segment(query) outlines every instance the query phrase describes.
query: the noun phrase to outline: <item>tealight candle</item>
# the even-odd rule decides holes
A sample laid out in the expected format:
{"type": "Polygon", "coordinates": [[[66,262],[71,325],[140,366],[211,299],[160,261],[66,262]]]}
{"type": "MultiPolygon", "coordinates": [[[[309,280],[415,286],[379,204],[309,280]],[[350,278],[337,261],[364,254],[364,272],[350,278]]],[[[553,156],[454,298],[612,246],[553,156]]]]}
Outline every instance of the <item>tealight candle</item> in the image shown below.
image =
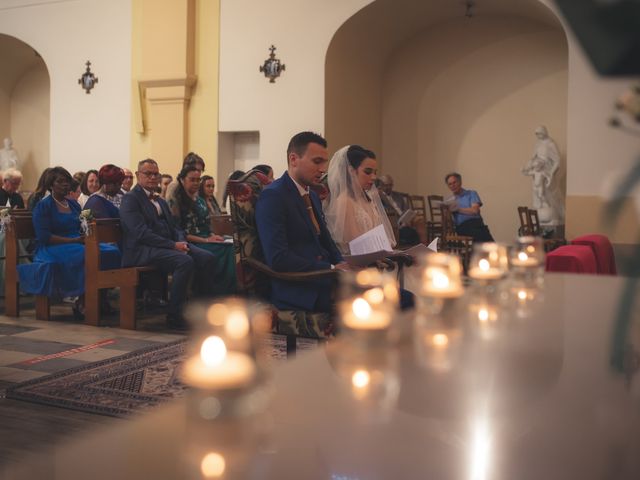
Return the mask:
{"type": "Polygon", "coordinates": [[[538,266],[540,262],[537,258],[529,256],[526,252],[521,251],[514,255],[511,260],[511,264],[516,267],[534,267],[538,266]]]}
{"type": "Polygon", "coordinates": [[[475,280],[484,281],[491,281],[500,279],[505,276],[508,268],[508,262],[506,246],[491,242],[486,242],[474,245],[474,250],[470,261],[469,276],[475,280]]]}
{"type": "Polygon", "coordinates": [[[473,267],[469,269],[469,277],[479,280],[496,280],[501,278],[505,274],[502,270],[491,266],[488,260],[482,258],[478,263],[478,265],[473,267]]]}
{"type": "Polygon", "coordinates": [[[250,383],[256,375],[256,367],[254,361],[249,355],[239,352],[228,352],[223,340],[217,336],[209,336],[203,341],[199,355],[190,358],[184,363],[183,378],[188,385],[205,390],[221,390],[241,388],[250,383]]]}
{"type": "Polygon", "coordinates": [[[463,289],[459,282],[452,281],[452,280],[445,269],[436,267],[426,267],[423,277],[424,277],[422,292],[426,295],[431,297],[446,298],[453,298],[461,296],[463,293],[463,289]]]}
{"type": "Polygon", "coordinates": [[[388,328],[391,322],[391,316],[386,312],[372,309],[370,304],[363,298],[359,297],[354,300],[351,305],[351,309],[346,312],[343,316],[343,324],[347,327],[356,330],[380,330],[388,328]]]}

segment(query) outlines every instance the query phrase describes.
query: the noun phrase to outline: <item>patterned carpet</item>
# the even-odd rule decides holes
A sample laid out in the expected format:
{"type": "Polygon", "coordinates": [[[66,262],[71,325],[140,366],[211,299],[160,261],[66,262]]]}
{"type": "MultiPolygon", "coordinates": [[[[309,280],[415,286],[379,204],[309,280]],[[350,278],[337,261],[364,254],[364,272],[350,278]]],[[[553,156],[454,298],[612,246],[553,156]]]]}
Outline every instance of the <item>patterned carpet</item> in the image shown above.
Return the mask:
{"type": "MultiPolygon", "coordinates": [[[[184,395],[186,388],[178,378],[179,368],[185,357],[186,341],[180,340],[165,345],[149,347],[116,357],[65,370],[48,376],[27,381],[7,389],[5,397],[9,398],[110,416],[123,417],[152,408],[161,403],[184,395]]],[[[264,339],[263,346],[269,349],[269,355],[275,362],[287,359],[287,346],[285,336],[273,335],[264,339]]],[[[298,339],[297,350],[313,348],[317,345],[316,341],[298,339]]]]}

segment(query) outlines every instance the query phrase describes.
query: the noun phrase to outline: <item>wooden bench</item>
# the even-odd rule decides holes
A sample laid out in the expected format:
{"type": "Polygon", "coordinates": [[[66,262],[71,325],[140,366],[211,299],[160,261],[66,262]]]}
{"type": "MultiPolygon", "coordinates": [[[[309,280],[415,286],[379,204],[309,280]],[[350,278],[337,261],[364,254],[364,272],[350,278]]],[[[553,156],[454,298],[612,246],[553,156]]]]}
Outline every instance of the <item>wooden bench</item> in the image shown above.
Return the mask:
{"type": "Polygon", "coordinates": [[[89,223],[89,231],[85,239],[85,323],[92,325],[98,325],[100,320],[100,290],[105,289],[119,287],[120,291],[120,328],[135,329],[136,297],[136,291],[140,281],[140,273],[158,270],[151,266],[139,267],[131,267],[106,270],[100,270],[100,256],[99,243],[120,243],[122,236],[120,219],[98,219],[89,223]]]}
{"type": "MultiPolygon", "coordinates": [[[[24,210],[12,210],[11,215],[11,222],[7,225],[5,242],[5,315],[15,317],[20,315],[19,294],[19,279],[17,269],[19,259],[26,257],[19,254],[19,241],[25,240],[35,239],[35,231],[33,226],[31,212],[24,210]]],[[[50,320],[50,308],[49,297],[42,295],[35,296],[36,304],[36,318],[40,320],[50,320]]]]}

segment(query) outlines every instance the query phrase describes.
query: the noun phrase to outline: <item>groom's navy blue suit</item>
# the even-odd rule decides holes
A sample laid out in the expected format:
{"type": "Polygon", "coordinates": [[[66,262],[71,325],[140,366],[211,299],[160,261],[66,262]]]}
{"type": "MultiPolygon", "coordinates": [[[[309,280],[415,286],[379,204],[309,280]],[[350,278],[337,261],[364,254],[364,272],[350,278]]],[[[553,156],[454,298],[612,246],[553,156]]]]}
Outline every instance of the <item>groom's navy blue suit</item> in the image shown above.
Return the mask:
{"type": "MultiPolygon", "coordinates": [[[[256,207],[256,221],[266,263],[277,272],[305,272],[326,269],[343,261],[342,257],[328,231],[318,195],[311,191],[310,196],[315,215],[320,227],[320,235],[316,233],[299,190],[287,172],[268,186],[261,192],[256,207]]],[[[272,279],[272,302],[277,308],[313,311],[328,311],[331,306],[331,295],[332,281],[327,279],[310,282],[291,282],[272,279]]]]}

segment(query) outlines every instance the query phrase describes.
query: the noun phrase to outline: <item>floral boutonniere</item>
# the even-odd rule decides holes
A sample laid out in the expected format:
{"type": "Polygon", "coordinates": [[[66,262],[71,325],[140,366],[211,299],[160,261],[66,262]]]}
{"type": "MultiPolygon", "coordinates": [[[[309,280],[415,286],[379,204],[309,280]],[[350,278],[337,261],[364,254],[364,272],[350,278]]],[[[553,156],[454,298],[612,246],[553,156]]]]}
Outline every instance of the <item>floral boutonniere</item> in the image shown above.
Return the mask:
{"type": "Polygon", "coordinates": [[[81,231],[84,236],[88,235],[89,229],[89,224],[94,218],[92,211],[89,209],[83,209],[80,214],[79,217],[81,225],[81,231]]]}
{"type": "Polygon", "coordinates": [[[10,208],[7,207],[5,208],[0,209],[0,233],[4,233],[10,221],[11,221],[10,208]]]}

